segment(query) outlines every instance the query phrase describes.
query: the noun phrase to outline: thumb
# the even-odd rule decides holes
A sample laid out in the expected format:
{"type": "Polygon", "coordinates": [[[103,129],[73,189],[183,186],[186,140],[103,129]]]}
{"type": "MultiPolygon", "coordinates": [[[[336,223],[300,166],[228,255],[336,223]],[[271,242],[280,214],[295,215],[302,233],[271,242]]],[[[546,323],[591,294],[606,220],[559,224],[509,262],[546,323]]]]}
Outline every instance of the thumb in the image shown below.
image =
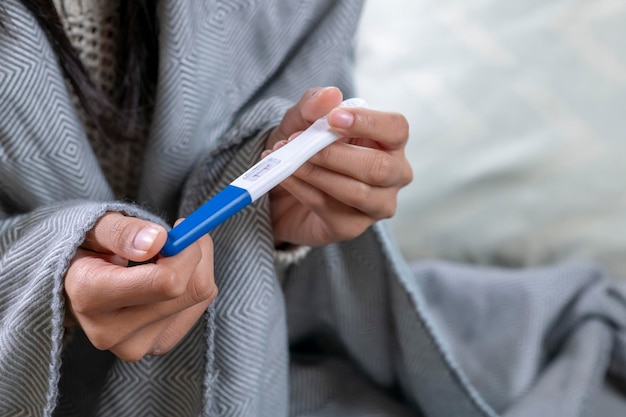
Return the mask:
{"type": "Polygon", "coordinates": [[[92,230],[88,232],[82,245],[86,249],[101,253],[114,254],[129,260],[139,262],[147,261],[157,255],[167,239],[167,231],[162,226],[138,218],[126,216],[116,212],[109,212],[99,219],[92,230]]]}
{"type": "Polygon", "coordinates": [[[319,118],[325,115],[334,108],[340,105],[343,98],[343,93],[337,87],[326,87],[324,88],[314,88],[307,91],[301,98],[299,102],[288,110],[277,128],[273,130],[268,139],[266,147],[271,149],[276,142],[287,139],[296,132],[305,130],[312,123],[319,118]]]}

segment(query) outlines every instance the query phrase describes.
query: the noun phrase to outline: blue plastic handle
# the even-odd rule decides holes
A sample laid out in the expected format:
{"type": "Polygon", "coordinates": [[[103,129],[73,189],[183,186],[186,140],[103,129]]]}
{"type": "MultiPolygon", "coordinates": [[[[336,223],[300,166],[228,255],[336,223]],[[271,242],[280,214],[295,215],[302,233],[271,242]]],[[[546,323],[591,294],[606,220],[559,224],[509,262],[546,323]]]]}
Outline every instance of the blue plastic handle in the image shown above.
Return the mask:
{"type": "Polygon", "coordinates": [[[166,242],[160,253],[165,256],[173,256],[177,254],[201,237],[241,210],[252,202],[251,196],[245,189],[231,185],[228,185],[214,197],[205,203],[170,231],[166,242]]]}

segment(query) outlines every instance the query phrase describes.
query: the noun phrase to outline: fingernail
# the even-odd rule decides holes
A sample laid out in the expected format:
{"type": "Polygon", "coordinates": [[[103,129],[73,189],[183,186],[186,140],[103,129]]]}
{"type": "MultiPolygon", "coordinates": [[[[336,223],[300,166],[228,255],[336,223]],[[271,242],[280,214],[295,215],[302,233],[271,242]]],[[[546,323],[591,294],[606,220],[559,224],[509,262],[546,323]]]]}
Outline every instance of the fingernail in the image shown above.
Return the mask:
{"type": "Polygon", "coordinates": [[[159,231],[156,227],[147,226],[140,230],[135,237],[133,244],[134,249],[141,252],[148,252],[151,248],[155,240],[158,235],[159,231]]]}
{"type": "Polygon", "coordinates": [[[264,150],[261,155],[261,159],[262,159],[266,157],[272,153],[272,150],[264,150]]]}
{"type": "Polygon", "coordinates": [[[320,95],[324,92],[328,90],[333,87],[323,87],[315,89],[311,96],[312,98],[316,97],[320,95]]]}
{"type": "Polygon", "coordinates": [[[352,113],[340,109],[336,109],[331,112],[328,116],[328,120],[331,125],[340,128],[346,129],[352,127],[354,121],[354,117],[352,113]]]}
{"type": "Polygon", "coordinates": [[[310,93],[310,98],[314,98],[320,95],[323,90],[324,92],[324,88],[318,88],[314,90],[313,90],[311,94],[310,93]]]}
{"type": "Polygon", "coordinates": [[[288,142],[288,140],[280,140],[282,141],[278,141],[274,146],[273,151],[275,151],[281,148],[287,144],[288,142]]]}

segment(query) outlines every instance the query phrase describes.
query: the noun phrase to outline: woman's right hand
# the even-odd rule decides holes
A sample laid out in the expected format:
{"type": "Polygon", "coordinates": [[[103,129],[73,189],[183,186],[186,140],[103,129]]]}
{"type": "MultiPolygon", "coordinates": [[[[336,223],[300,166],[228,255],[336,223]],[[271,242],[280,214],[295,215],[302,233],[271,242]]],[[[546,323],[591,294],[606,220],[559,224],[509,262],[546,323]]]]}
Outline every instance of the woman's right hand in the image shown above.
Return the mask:
{"type": "Polygon", "coordinates": [[[70,265],[65,278],[65,285],[67,313],[66,326],[79,325],[96,348],[111,351],[124,361],[137,361],[146,355],[161,355],[172,349],[187,333],[218,294],[213,273],[213,244],[209,235],[205,236],[176,256],[170,257],[158,257],[156,261],[128,267],[128,261],[145,262],[157,257],[167,237],[167,232],[163,227],[147,221],[117,213],[109,212],[100,219],[89,233],[70,265]]]}

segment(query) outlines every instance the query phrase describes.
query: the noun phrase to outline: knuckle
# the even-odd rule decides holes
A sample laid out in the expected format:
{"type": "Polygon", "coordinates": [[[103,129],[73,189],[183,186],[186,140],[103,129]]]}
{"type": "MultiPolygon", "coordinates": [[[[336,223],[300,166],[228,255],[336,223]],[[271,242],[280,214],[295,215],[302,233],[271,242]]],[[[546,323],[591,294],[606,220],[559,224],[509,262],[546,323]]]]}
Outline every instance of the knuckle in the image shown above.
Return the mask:
{"type": "Polygon", "coordinates": [[[405,143],[408,139],[410,134],[410,129],[408,121],[404,115],[397,113],[395,113],[396,118],[395,129],[398,135],[405,143]]]}
{"type": "Polygon", "coordinates": [[[401,146],[407,143],[409,136],[409,123],[405,116],[400,113],[394,112],[389,113],[385,113],[386,117],[383,117],[372,122],[372,126],[377,128],[379,132],[387,132],[386,135],[389,142],[395,146],[401,146]]]}
{"type": "Polygon", "coordinates": [[[213,287],[213,291],[209,297],[208,296],[208,300],[210,303],[214,301],[217,297],[219,293],[219,289],[215,284],[213,287]]]}
{"type": "Polygon", "coordinates": [[[89,295],[88,285],[95,273],[94,268],[83,265],[75,266],[72,274],[67,276],[64,283],[64,288],[68,303],[75,314],[86,315],[90,312],[92,305],[89,295]]]}
{"type": "Polygon", "coordinates": [[[205,234],[199,241],[203,250],[201,255],[204,257],[205,255],[206,250],[207,252],[212,254],[214,247],[214,245],[213,240],[209,234],[205,234]]]}
{"type": "Polygon", "coordinates": [[[356,121],[362,126],[368,129],[375,129],[379,124],[380,119],[378,118],[379,112],[364,111],[366,112],[361,112],[357,114],[356,121]]]}
{"type": "Polygon", "coordinates": [[[125,362],[134,363],[140,361],[148,353],[142,346],[133,344],[128,344],[128,346],[125,344],[123,348],[117,349],[112,351],[118,358],[125,362]]]}
{"type": "Polygon", "coordinates": [[[186,288],[186,283],[178,274],[171,270],[167,269],[159,269],[155,267],[149,269],[148,276],[152,284],[154,291],[170,299],[174,299],[184,295],[186,288]]]}
{"type": "Polygon", "coordinates": [[[104,351],[109,350],[117,344],[117,341],[111,336],[111,332],[106,331],[103,327],[102,330],[92,330],[88,335],[89,340],[96,349],[104,351]]]}
{"type": "Polygon", "coordinates": [[[355,238],[362,234],[372,222],[364,217],[362,217],[350,222],[346,222],[338,229],[338,233],[337,237],[341,240],[350,240],[355,238]]]}
{"type": "Polygon", "coordinates": [[[197,279],[193,280],[192,284],[189,290],[189,294],[190,298],[194,304],[197,304],[213,298],[214,299],[217,294],[217,288],[211,277],[199,276],[197,279]]]}
{"type": "Polygon", "coordinates": [[[365,230],[366,226],[361,223],[363,222],[359,222],[350,227],[346,230],[346,234],[344,238],[346,240],[355,238],[362,234],[365,230]]]}
{"type": "Polygon", "coordinates": [[[362,207],[366,205],[371,198],[372,191],[370,186],[361,182],[357,182],[347,197],[350,199],[350,204],[354,207],[362,207]]]}
{"type": "Polygon", "coordinates": [[[123,251],[131,246],[131,239],[134,234],[134,228],[130,222],[128,222],[126,217],[121,216],[114,222],[109,230],[109,239],[113,247],[114,251],[123,251]]]}
{"type": "Polygon", "coordinates": [[[409,162],[407,161],[405,165],[405,169],[403,170],[402,179],[402,185],[407,185],[413,181],[414,175],[413,170],[409,162]]]}
{"type": "Polygon", "coordinates": [[[70,297],[70,302],[71,310],[75,315],[79,315],[83,316],[88,315],[90,309],[89,304],[85,299],[85,298],[80,295],[75,294],[73,297],[67,296],[70,297]]]}
{"type": "Polygon", "coordinates": [[[368,165],[367,177],[369,182],[374,185],[379,185],[386,184],[391,177],[392,173],[394,169],[394,164],[391,158],[388,154],[382,153],[377,152],[377,154],[373,156],[373,159],[368,165]]]}
{"type": "MultiPolygon", "coordinates": [[[[140,361],[142,359],[146,356],[151,354],[151,350],[154,344],[154,339],[153,334],[146,335],[138,334],[115,344],[108,349],[119,358],[124,361],[132,363],[140,361]]],[[[161,328],[156,330],[162,330],[161,328]]]]}
{"type": "Polygon", "coordinates": [[[169,352],[179,341],[173,337],[171,332],[165,331],[159,338],[156,342],[152,347],[148,353],[152,356],[162,356],[169,352]]]}
{"type": "Polygon", "coordinates": [[[382,206],[379,214],[379,218],[390,218],[394,216],[396,212],[397,208],[397,199],[395,198],[388,198],[390,199],[385,199],[383,206],[382,206]]]}

